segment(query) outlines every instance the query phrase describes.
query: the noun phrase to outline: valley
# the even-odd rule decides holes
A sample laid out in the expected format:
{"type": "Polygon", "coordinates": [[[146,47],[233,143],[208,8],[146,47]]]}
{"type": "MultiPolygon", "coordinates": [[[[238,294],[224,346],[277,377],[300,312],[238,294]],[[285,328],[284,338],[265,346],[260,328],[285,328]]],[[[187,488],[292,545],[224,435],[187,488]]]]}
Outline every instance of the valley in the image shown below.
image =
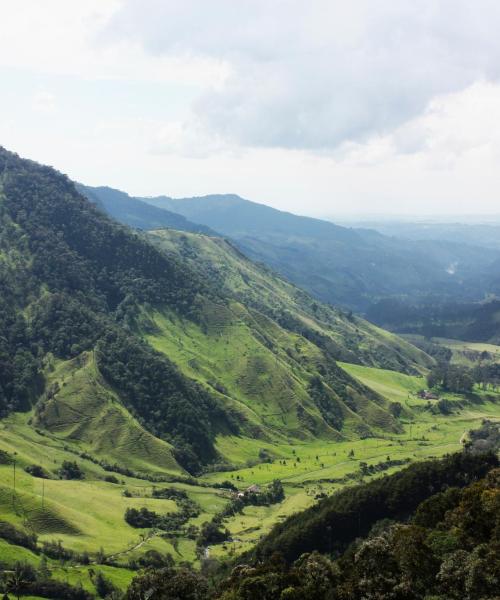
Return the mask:
{"type": "Polygon", "coordinates": [[[0,566],[8,575],[20,561],[50,573],[50,586],[71,586],[59,594],[85,600],[107,588],[123,591],[143,568],[223,569],[262,546],[286,519],[331,500],[337,492],[390,476],[414,464],[463,450],[470,431],[500,418],[500,392],[495,378],[500,346],[437,338],[400,337],[371,323],[349,310],[323,303],[265,265],[251,261],[234,243],[209,229],[152,210],[141,215],[158,221],[146,232],[118,224],[78,192],[73,182],[58,172],[0,149],[0,566]],[[458,369],[468,374],[464,381],[453,378],[458,369]]]}
{"type": "Polygon", "coordinates": [[[500,3],[491,1],[282,2],[90,0],[82,2],[21,0],[2,3],[0,27],[0,600],[500,600],[500,205],[498,201],[500,141],[500,3]]]}
{"type": "MultiPolygon", "coordinates": [[[[94,591],[91,573],[99,570],[118,587],[125,588],[136,572],[129,567],[153,550],[171,555],[177,563],[199,564],[200,557],[226,560],[251,549],[273,526],[292,514],[311,506],[323,495],[330,495],[341,488],[397,471],[410,463],[460,450],[466,432],[479,426],[483,419],[500,419],[500,395],[476,390],[470,400],[458,395],[449,395],[449,400],[457,405],[449,415],[434,414],[427,409],[428,402],[419,398],[416,393],[422,386],[422,378],[374,368],[342,363],[342,368],[392,402],[400,402],[404,408],[401,433],[361,439],[291,442],[242,439],[236,436],[220,436],[216,441],[217,450],[240,464],[229,471],[207,473],[191,481],[181,470],[159,464],[158,453],[144,444],[139,451],[135,443],[115,451],[114,455],[106,454],[93,445],[69,439],[60,432],[35,431],[30,424],[34,415],[19,412],[1,421],[0,449],[16,459],[16,485],[13,489],[13,464],[0,464],[0,519],[37,534],[39,542],[60,541],[65,549],[89,557],[91,564],[86,566],[77,558],[60,567],[60,560],[48,560],[53,577],[94,591]],[[181,490],[200,507],[200,514],[186,523],[198,527],[218,514],[231,501],[232,491],[212,486],[228,481],[241,491],[257,484],[263,489],[277,478],[282,481],[286,500],[269,506],[246,506],[241,513],[223,520],[231,535],[229,541],[210,545],[199,551],[195,539],[171,537],[156,529],[134,529],[124,521],[125,509],[145,507],[159,513],[172,513],[178,510],[175,501],[152,497],[153,490],[164,488],[181,490]],[[65,460],[78,462],[84,473],[85,479],[68,481],[35,478],[23,471],[27,465],[36,464],[52,474],[65,460]],[[119,456],[118,465],[139,468],[160,480],[154,481],[106,470],[94,462],[92,452],[110,459],[119,456]],[[264,450],[271,458],[259,463],[256,457],[264,450]],[[116,482],[106,482],[108,475],[116,476],[116,482]]],[[[1,560],[26,560],[38,566],[41,556],[0,539],[1,560]]]]}

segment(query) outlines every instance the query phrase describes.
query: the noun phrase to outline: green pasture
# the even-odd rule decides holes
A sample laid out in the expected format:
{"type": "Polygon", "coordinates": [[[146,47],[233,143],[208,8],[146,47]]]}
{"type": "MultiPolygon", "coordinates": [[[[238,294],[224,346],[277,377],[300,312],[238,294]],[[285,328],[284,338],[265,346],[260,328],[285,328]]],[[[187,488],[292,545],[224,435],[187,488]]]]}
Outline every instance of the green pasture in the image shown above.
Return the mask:
{"type": "MultiPolygon", "coordinates": [[[[119,484],[104,482],[107,472],[98,464],[78,456],[77,451],[89,448],[89,437],[83,440],[36,429],[32,426],[33,414],[14,414],[0,422],[0,448],[16,458],[15,489],[13,464],[0,464],[0,518],[37,534],[41,541],[62,541],[64,547],[93,556],[101,550],[124,567],[109,571],[109,577],[123,590],[134,573],[127,568],[129,560],[138,558],[149,549],[170,553],[178,563],[185,561],[197,564],[195,541],[187,539],[173,540],[157,532],[132,528],[123,520],[126,507],[146,507],[159,513],[176,512],[177,506],[173,501],[152,498],[153,486],[166,486],[184,490],[201,508],[201,514],[188,523],[199,526],[222,510],[229,500],[229,493],[209,486],[228,480],[242,490],[254,484],[265,486],[277,478],[283,482],[286,498],[282,503],[267,507],[245,507],[243,514],[227,519],[225,523],[231,534],[232,541],[208,548],[206,555],[212,557],[227,557],[249,548],[276,523],[290,515],[313,504],[319,494],[330,494],[344,485],[354,485],[361,477],[360,462],[374,465],[390,460],[421,460],[460,450],[465,432],[479,425],[484,418],[500,419],[500,396],[477,390],[467,398],[457,395],[447,395],[453,406],[449,415],[432,412],[432,403],[417,397],[416,392],[424,386],[423,378],[374,368],[342,363],[342,368],[391,402],[399,402],[405,407],[400,419],[402,431],[361,439],[348,431],[344,440],[299,440],[284,434],[265,440],[240,436],[219,435],[215,443],[222,455],[231,456],[238,469],[204,474],[199,480],[205,487],[183,483],[154,484],[143,479],[115,474],[119,484]],[[66,481],[56,478],[57,470],[64,460],[77,460],[85,474],[85,479],[66,481]],[[51,479],[44,480],[30,476],[23,470],[29,464],[39,464],[51,474],[51,479]],[[262,462],[263,450],[270,458],[270,462],[262,462]]],[[[86,566],[52,565],[53,575],[70,582],[80,582],[89,589],[93,585],[86,566]]],[[[0,552],[5,563],[23,560],[36,563],[40,558],[27,550],[0,541],[0,552]]],[[[404,465],[396,465],[373,476],[394,472],[404,465]]]]}

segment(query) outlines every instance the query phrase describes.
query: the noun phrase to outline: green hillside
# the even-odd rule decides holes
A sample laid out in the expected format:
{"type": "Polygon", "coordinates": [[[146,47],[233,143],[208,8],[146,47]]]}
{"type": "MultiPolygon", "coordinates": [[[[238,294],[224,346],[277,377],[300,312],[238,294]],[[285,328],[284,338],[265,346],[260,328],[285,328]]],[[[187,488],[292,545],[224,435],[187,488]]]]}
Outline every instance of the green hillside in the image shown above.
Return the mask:
{"type": "Polygon", "coordinates": [[[118,463],[124,467],[140,472],[179,472],[179,466],[174,458],[172,445],[154,436],[143,428],[128,412],[120,401],[118,396],[106,382],[97,368],[94,353],[83,353],[73,360],[62,362],[49,369],[47,377],[47,390],[36,405],[33,420],[34,425],[51,433],[61,440],[80,442],[90,454],[98,456],[110,464],[118,463]]]}
{"type": "Polygon", "coordinates": [[[0,567],[11,571],[17,558],[38,567],[44,555],[56,590],[44,597],[70,597],[59,585],[82,586],[82,600],[97,592],[100,574],[122,590],[141,566],[187,562],[198,567],[208,555],[224,559],[252,548],[277,522],[315,503],[317,498],[366,477],[375,479],[408,463],[460,448],[464,431],[500,413],[496,390],[477,389],[472,397],[450,395],[452,414],[438,414],[412,393],[423,385],[423,376],[436,361],[413,345],[350,314],[321,303],[262,266],[253,263],[222,238],[171,230],[137,234],[108,218],[77,192],[72,182],[55,171],[1,150],[0,162],[0,567]],[[233,510],[234,492],[261,485],[256,497],[240,510],[233,510]],[[279,479],[283,489],[270,499],[279,479]]]}
{"type": "MultiPolygon", "coordinates": [[[[157,251],[149,244],[103,215],[76,191],[72,182],[55,171],[0,150],[0,211],[1,243],[0,349],[1,363],[0,414],[6,415],[13,410],[28,410],[48,393],[55,411],[66,415],[71,423],[57,426],[69,430],[79,410],[78,395],[99,404],[109,404],[109,393],[99,377],[87,379],[85,392],[76,391],[70,398],[74,405],[68,410],[67,394],[50,388],[47,367],[54,357],[61,362],[82,357],[83,352],[95,351],[95,363],[102,377],[118,396],[123,409],[130,411],[140,425],[154,435],[174,445],[175,460],[194,471],[217,456],[213,443],[216,433],[222,429],[237,431],[235,417],[226,413],[213,396],[181,375],[173,363],[133,335],[134,322],[143,305],[167,307],[193,319],[193,307],[198,294],[211,294],[187,267],[157,251]]],[[[170,468],[176,463],[169,458],[170,468]]],[[[84,378],[84,373],[73,384],[84,378]]]]}
{"type": "Polygon", "coordinates": [[[33,424],[65,439],[78,441],[102,459],[142,471],[170,470],[199,472],[211,464],[232,464],[235,460],[224,451],[224,436],[264,440],[342,439],[346,436],[368,437],[378,431],[399,431],[402,427],[389,411],[387,401],[337,366],[338,360],[416,373],[432,366],[432,359],[412,345],[351,315],[321,304],[263,267],[256,266],[223,239],[163,229],[148,236],[161,248],[156,250],[147,240],[112,222],[77,192],[72,182],[57,172],[1,150],[0,190],[2,295],[1,347],[3,372],[0,405],[3,414],[35,408],[33,424]]]}
{"type": "Polygon", "coordinates": [[[392,335],[353,315],[318,301],[261,264],[256,264],[243,255],[233,244],[222,238],[163,229],[149,232],[148,237],[161,248],[183,260],[205,280],[211,281],[223,294],[266,315],[288,330],[293,331],[324,347],[337,359],[408,372],[431,366],[433,361],[421,351],[396,336],[392,335]]]}

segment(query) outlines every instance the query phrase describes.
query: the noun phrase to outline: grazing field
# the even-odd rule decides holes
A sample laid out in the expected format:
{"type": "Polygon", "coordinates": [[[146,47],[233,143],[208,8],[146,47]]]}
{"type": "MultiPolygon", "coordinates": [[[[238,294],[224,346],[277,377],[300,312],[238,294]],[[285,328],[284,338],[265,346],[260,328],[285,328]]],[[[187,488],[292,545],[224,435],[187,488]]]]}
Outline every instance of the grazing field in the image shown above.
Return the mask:
{"type": "MultiPolygon", "coordinates": [[[[0,449],[15,457],[16,462],[15,475],[13,464],[0,464],[0,518],[37,535],[40,542],[61,541],[64,547],[79,553],[87,552],[91,555],[100,552],[126,566],[131,558],[137,557],[152,548],[170,553],[179,560],[196,561],[195,542],[187,539],[176,550],[171,542],[153,531],[133,528],[125,522],[124,515],[127,508],[145,507],[160,514],[174,513],[179,509],[173,500],[152,497],[153,488],[166,487],[182,490],[200,507],[200,514],[195,521],[200,523],[208,520],[225,505],[226,499],[222,491],[179,482],[156,483],[107,471],[90,460],[78,456],[78,446],[48,434],[41,435],[27,425],[27,414],[16,414],[0,422],[0,449]],[[64,460],[77,461],[86,478],[79,480],[44,479],[33,477],[24,471],[25,466],[38,464],[53,476],[64,460]],[[111,474],[117,477],[117,483],[110,483],[103,479],[111,474]]],[[[13,552],[11,558],[20,555],[13,552]]]]}
{"type": "Polygon", "coordinates": [[[253,484],[266,485],[274,479],[281,479],[285,488],[287,499],[279,505],[268,507],[245,507],[243,515],[238,515],[228,520],[227,525],[233,536],[233,541],[222,546],[210,548],[210,556],[223,556],[244,551],[270,530],[273,524],[289,515],[314,503],[318,495],[332,493],[339,488],[367,478],[393,472],[411,461],[441,456],[461,449],[466,432],[479,426],[484,418],[500,419],[500,398],[497,394],[485,393],[478,389],[468,398],[454,394],[443,394],[452,403],[452,413],[444,415],[433,411],[429,401],[420,398],[415,394],[426,385],[422,377],[405,375],[395,372],[343,363],[342,368],[392,402],[399,402],[404,406],[401,419],[404,429],[402,433],[364,439],[354,439],[336,442],[312,442],[301,444],[276,444],[267,446],[261,442],[240,444],[238,439],[225,438],[219,442],[227,452],[236,452],[240,458],[255,456],[256,445],[273,453],[274,459],[271,464],[261,464],[230,472],[205,475],[203,479],[211,483],[228,479],[243,489],[253,484]],[[375,468],[375,473],[367,476],[362,463],[375,468]]]}
{"type": "Polygon", "coordinates": [[[483,342],[473,342],[454,339],[435,337],[428,339],[421,335],[413,334],[403,334],[402,337],[412,343],[427,342],[449,349],[451,353],[450,363],[468,367],[473,367],[479,364],[500,363],[500,346],[494,344],[483,342]]]}
{"type": "MultiPolygon", "coordinates": [[[[352,433],[341,440],[303,440],[276,438],[268,441],[220,434],[215,444],[222,454],[233,458],[240,468],[221,472],[207,473],[191,483],[181,481],[183,474],[165,471],[163,475],[177,480],[167,483],[154,483],[140,477],[114,473],[116,484],[104,479],[111,474],[90,458],[79,456],[80,451],[88,452],[90,441],[88,437],[78,438],[32,428],[33,414],[14,414],[0,423],[0,449],[16,458],[14,488],[14,464],[0,464],[0,519],[37,534],[40,542],[61,541],[64,547],[79,553],[89,553],[92,562],[98,552],[108,557],[116,566],[69,564],[62,566],[59,561],[48,561],[54,577],[93,590],[90,569],[99,569],[122,590],[134,575],[129,566],[151,550],[171,554],[175,561],[199,564],[200,554],[197,550],[195,539],[166,537],[155,528],[137,529],[125,523],[125,509],[144,507],[159,514],[174,513],[180,509],[173,500],[151,497],[155,488],[167,487],[182,491],[199,506],[200,513],[186,523],[198,527],[218,514],[230,501],[230,491],[212,487],[228,480],[241,491],[255,484],[263,488],[276,479],[282,480],[286,500],[269,506],[246,506],[241,513],[223,520],[230,533],[230,540],[203,549],[202,557],[228,558],[250,548],[278,522],[290,515],[311,505],[323,495],[368,478],[381,476],[402,468],[410,462],[459,450],[469,430],[478,426],[484,418],[500,419],[499,395],[476,390],[468,396],[445,394],[452,407],[450,414],[441,414],[432,402],[418,397],[417,393],[424,385],[424,378],[374,368],[342,363],[342,369],[381,395],[388,402],[402,404],[400,433],[382,433],[377,437],[362,439],[352,433]],[[61,480],[55,476],[64,460],[77,461],[84,474],[83,480],[61,480]],[[33,477],[23,469],[31,464],[38,464],[50,474],[50,480],[33,477]]],[[[3,562],[11,563],[19,559],[38,564],[41,557],[30,551],[0,540],[0,550],[3,562]]]]}

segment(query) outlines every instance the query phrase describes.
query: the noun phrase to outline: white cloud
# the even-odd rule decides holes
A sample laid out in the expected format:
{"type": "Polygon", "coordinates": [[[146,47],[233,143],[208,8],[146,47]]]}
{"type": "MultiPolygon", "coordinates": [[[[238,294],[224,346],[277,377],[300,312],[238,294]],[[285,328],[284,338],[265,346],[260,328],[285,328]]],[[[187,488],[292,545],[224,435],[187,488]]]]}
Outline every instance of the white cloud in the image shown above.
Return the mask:
{"type": "Polygon", "coordinates": [[[174,82],[197,85],[208,85],[223,80],[227,73],[221,61],[205,57],[188,57],[152,56],[137,42],[126,38],[107,43],[107,36],[101,33],[120,6],[120,0],[86,0],[82,2],[63,0],[18,0],[3,2],[0,23],[0,67],[23,69],[43,74],[56,74],[88,79],[114,79],[130,81],[174,82]]]}
{"type": "Polygon", "coordinates": [[[211,2],[159,0],[124,0],[105,27],[105,35],[111,40],[127,39],[137,41],[153,56],[198,57],[226,63],[227,75],[216,89],[208,86],[194,105],[196,116],[212,131],[239,145],[321,150],[335,148],[344,142],[364,140],[374,135],[383,135],[423,112],[435,95],[462,90],[481,78],[496,80],[500,74],[500,4],[495,0],[478,0],[472,3],[467,0],[381,0],[375,3],[370,0],[316,0],[312,2],[297,0],[277,0],[271,3],[260,0],[215,0],[211,2]]]}
{"type": "Polygon", "coordinates": [[[178,121],[173,121],[156,124],[151,136],[150,151],[154,154],[176,155],[189,158],[206,158],[214,154],[226,153],[230,153],[234,152],[224,139],[216,133],[208,131],[206,127],[196,119],[193,119],[188,122],[178,121]]]}
{"type": "Polygon", "coordinates": [[[500,140],[500,35],[500,4],[495,0],[351,0],[272,0],[87,0],[78,3],[65,0],[5,0],[0,21],[0,143],[31,158],[51,164],[82,182],[113,185],[139,195],[159,194],[184,195],[231,192],[303,214],[477,212],[498,211],[500,140]]]}
{"type": "Polygon", "coordinates": [[[450,168],[460,161],[469,160],[480,154],[483,161],[497,161],[500,157],[500,85],[487,82],[477,82],[462,91],[438,96],[433,99],[422,114],[409,120],[386,135],[373,137],[364,143],[345,142],[333,156],[346,164],[359,165],[386,163],[398,157],[411,159],[412,155],[417,159],[423,161],[427,168],[450,168]]]}

